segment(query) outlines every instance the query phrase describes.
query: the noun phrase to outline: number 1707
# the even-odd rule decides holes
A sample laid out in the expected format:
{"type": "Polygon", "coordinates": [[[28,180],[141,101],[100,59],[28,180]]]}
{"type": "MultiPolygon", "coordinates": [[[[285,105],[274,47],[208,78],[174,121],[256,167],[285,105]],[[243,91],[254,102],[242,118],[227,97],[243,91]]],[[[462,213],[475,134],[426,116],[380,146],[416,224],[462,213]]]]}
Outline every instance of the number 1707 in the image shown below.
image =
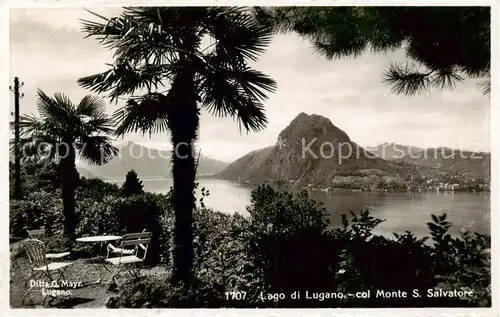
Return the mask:
{"type": "Polygon", "coordinates": [[[231,291],[225,293],[226,297],[226,300],[245,300],[247,293],[248,292],[242,291],[231,291]]]}

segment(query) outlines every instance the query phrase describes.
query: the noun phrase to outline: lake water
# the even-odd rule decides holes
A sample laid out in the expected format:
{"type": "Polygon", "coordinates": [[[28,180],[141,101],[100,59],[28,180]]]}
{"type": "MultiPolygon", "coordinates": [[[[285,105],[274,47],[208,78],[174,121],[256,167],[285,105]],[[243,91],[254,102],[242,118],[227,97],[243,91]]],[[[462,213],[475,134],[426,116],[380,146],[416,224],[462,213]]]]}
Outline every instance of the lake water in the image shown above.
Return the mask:
{"type": "MultiPolygon", "coordinates": [[[[364,208],[369,208],[371,215],[387,220],[375,228],[374,233],[392,237],[392,232],[403,233],[407,230],[418,236],[425,236],[429,234],[426,223],[431,220],[430,214],[439,214],[445,211],[453,225],[451,232],[456,235],[461,228],[469,228],[481,233],[490,234],[490,192],[476,193],[461,192],[457,193],[400,193],[366,192],[310,191],[311,198],[321,201],[330,213],[330,222],[332,226],[337,226],[340,222],[340,213],[348,213],[352,210],[357,213],[364,208]]],[[[247,216],[246,206],[250,203],[251,188],[246,185],[222,180],[208,179],[199,179],[200,187],[205,187],[210,191],[210,195],[204,199],[206,206],[215,210],[227,213],[240,213],[247,216]]],[[[157,193],[167,192],[172,184],[172,179],[157,179],[155,180],[143,180],[144,190],[157,193]]],[[[122,185],[123,180],[110,181],[122,185]]]]}

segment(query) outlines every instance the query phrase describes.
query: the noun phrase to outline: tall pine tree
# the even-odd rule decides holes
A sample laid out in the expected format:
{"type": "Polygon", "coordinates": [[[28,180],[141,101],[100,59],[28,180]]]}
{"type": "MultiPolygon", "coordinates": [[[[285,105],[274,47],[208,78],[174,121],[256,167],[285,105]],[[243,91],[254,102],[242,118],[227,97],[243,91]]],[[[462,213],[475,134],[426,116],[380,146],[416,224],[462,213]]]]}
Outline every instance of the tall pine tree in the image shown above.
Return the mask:
{"type": "Polygon", "coordinates": [[[124,183],[122,187],[122,189],[123,193],[127,196],[137,195],[143,193],[143,185],[141,180],[139,180],[137,173],[133,170],[132,170],[127,173],[125,182],[124,183]]]}

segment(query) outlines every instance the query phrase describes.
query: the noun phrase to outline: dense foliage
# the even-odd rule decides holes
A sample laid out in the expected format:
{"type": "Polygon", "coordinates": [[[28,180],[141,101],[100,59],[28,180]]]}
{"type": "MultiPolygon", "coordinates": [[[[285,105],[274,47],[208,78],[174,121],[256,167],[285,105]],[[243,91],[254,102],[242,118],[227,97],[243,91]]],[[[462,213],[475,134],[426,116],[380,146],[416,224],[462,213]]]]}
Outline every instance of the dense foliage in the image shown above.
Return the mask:
{"type": "MultiPolygon", "coordinates": [[[[119,187],[99,180],[82,179],[77,190],[77,235],[135,232],[145,229],[154,233],[148,265],[159,264],[167,268],[167,273],[131,280],[119,290],[119,294],[108,303],[109,307],[369,307],[491,306],[490,236],[464,231],[460,237],[453,237],[447,232],[451,225],[446,218],[446,214],[432,217],[428,225],[431,236],[417,239],[412,233],[394,234],[394,238],[373,235],[372,230],[384,220],[370,216],[368,210],[341,216],[341,226],[331,229],[326,211],[321,204],[308,198],[305,192],[295,195],[266,186],[259,187],[253,191],[247,217],[237,214],[230,215],[211,210],[204,205],[203,199],[210,193],[202,187],[198,192],[198,207],[194,214],[194,280],[191,287],[171,283],[173,218],[172,191],[165,194],[144,193],[127,197],[119,187]],[[430,298],[426,296],[427,290],[435,288],[446,290],[472,290],[473,296],[469,298],[430,298]],[[306,290],[311,297],[319,293],[352,294],[370,290],[371,298],[357,298],[353,297],[316,299],[306,298],[306,290]],[[409,292],[408,298],[386,298],[376,297],[377,290],[409,292]],[[291,295],[298,290],[301,294],[300,299],[292,299],[291,295]],[[422,298],[411,297],[415,289],[422,298]],[[278,294],[284,294],[284,298],[277,298],[278,294]]],[[[76,253],[86,250],[62,236],[62,201],[50,188],[46,191],[35,190],[23,201],[11,200],[10,223],[11,235],[23,236],[29,230],[44,226],[47,234],[42,238],[50,249],[56,251],[70,250],[76,253]]]]}

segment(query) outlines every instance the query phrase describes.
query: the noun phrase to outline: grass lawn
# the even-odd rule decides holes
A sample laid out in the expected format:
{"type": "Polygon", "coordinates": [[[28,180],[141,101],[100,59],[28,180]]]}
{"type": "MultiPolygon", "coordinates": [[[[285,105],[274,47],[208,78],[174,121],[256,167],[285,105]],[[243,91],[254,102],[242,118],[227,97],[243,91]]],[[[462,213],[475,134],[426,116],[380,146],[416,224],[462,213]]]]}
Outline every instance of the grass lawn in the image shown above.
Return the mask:
{"type": "MultiPolygon", "coordinates": [[[[104,284],[85,284],[89,282],[96,281],[100,276],[103,281],[107,281],[111,278],[111,273],[104,269],[101,274],[95,264],[91,264],[85,259],[73,259],[69,258],[57,260],[57,262],[71,262],[72,264],[65,270],[66,282],[77,282],[80,275],[84,286],[80,288],[71,289],[69,299],[60,298],[53,301],[49,304],[49,298],[45,302],[45,307],[60,308],[102,308],[106,307],[106,302],[109,298],[117,295],[116,291],[107,291],[108,285],[104,284]]],[[[22,306],[21,300],[22,296],[30,288],[26,283],[31,273],[31,266],[25,253],[19,250],[22,242],[15,245],[11,245],[10,262],[10,306],[13,308],[33,308],[42,307],[44,300],[40,287],[27,296],[22,306]]],[[[158,266],[153,268],[145,268],[141,270],[141,275],[159,275],[168,274],[168,271],[162,267],[158,266]]],[[[110,264],[104,264],[112,273],[117,268],[110,264]]],[[[119,283],[127,283],[126,275],[120,277],[119,283]]],[[[54,277],[58,275],[54,273],[54,277]]]]}

